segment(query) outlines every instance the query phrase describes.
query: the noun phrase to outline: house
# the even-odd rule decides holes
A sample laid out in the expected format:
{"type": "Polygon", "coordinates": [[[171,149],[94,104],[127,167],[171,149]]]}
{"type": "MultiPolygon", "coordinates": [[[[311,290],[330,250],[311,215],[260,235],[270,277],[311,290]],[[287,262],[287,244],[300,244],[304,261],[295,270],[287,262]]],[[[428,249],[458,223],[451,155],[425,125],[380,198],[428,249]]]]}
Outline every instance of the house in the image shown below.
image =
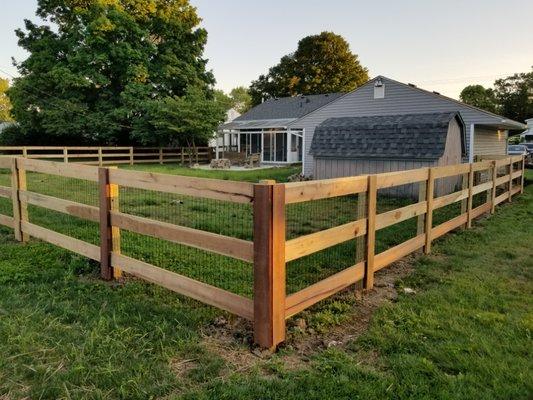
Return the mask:
{"type": "Polygon", "coordinates": [[[261,163],[296,163],[302,161],[303,139],[303,130],[299,128],[293,128],[289,126],[308,114],[341,97],[341,93],[326,94],[270,99],[262,103],[230,122],[221,125],[218,130],[218,136],[223,139],[222,148],[216,148],[216,155],[225,151],[233,151],[242,152],[248,155],[255,153],[261,153],[261,163]]]}
{"type": "Polygon", "coordinates": [[[303,174],[317,177],[315,159],[310,152],[315,131],[322,123],[331,118],[383,116],[459,112],[466,128],[465,137],[466,161],[473,161],[475,155],[492,154],[506,154],[507,130],[522,129],[526,128],[523,124],[460,102],[433,92],[428,91],[381,76],[377,77],[351,92],[344,94],[334,94],[275,99],[262,103],[229,124],[222,125],[220,132],[232,132],[232,145],[244,143],[247,151],[261,152],[263,162],[303,162],[303,174]],[[243,134],[250,139],[243,139],[243,134]]]}
{"type": "MultiPolygon", "coordinates": [[[[221,135],[220,136],[217,132],[213,132],[213,138],[208,141],[208,146],[214,148],[218,149],[222,148],[224,141],[229,141],[229,134],[221,135]]],[[[226,112],[225,123],[229,123],[241,115],[235,108],[231,108],[226,112]]]]}
{"type": "MultiPolygon", "coordinates": [[[[455,164],[461,163],[466,153],[465,125],[459,112],[441,112],[436,113],[354,117],[339,117],[327,119],[315,129],[310,151],[314,159],[314,176],[320,179],[368,174],[387,171],[394,171],[455,164]]],[[[437,180],[435,187],[436,196],[454,192],[461,180],[445,178],[437,180]]],[[[418,185],[404,185],[393,190],[390,194],[414,196],[418,195],[418,185]]]]}

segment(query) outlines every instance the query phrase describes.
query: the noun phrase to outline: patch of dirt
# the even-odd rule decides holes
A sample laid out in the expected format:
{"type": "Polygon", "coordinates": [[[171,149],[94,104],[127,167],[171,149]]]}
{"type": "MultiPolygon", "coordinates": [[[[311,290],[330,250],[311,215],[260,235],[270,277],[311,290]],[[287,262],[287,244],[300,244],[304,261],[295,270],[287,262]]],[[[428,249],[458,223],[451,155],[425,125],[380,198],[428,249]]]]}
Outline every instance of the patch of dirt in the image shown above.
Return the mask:
{"type": "MultiPolygon", "coordinates": [[[[377,272],[375,276],[374,288],[361,296],[361,292],[357,292],[353,286],[335,295],[331,299],[341,301],[345,300],[349,304],[353,304],[343,322],[328,328],[325,333],[316,332],[313,328],[308,326],[306,319],[298,316],[287,321],[287,340],[280,348],[289,351],[278,352],[277,359],[282,361],[285,370],[289,370],[301,368],[309,362],[310,356],[323,349],[334,347],[345,348],[348,343],[352,342],[365,332],[376,309],[384,304],[396,301],[398,294],[395,283],[407,276],[413,271],[413,264],[416,254],[398,261],[388,267],[377,272]]],[[[256,348],[253,344],[252,322],[236,317],[228,316],[216,318],[213,323],[204,329],[202,343],[209,351],[223,358],[233,368],[225,368],[228,375],[234,372],[248,370],[271,358],[272,354],[268,351],[256,348]]],[[[373,364],[371,357],[365,356],[363,362],[373,364]]],[[[374,354],[374,362],[378,356],[374,354]]],[[[320,302],[315,307],[320,308],[320,302]]],[[[312,316],[313,311],[307,313],[312,316]]]]}

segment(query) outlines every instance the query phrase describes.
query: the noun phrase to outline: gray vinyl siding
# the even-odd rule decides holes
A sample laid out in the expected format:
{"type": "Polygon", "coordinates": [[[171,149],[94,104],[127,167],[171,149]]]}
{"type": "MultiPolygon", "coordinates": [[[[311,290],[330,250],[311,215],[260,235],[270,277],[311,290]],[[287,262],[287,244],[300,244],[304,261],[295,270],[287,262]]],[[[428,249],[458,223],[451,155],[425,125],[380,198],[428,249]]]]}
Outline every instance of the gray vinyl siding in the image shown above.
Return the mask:
{"type": "Polygon", "coordinates": [[[313,156],[309,152],[315,128],[328,118],[337,117],[351,117],[381,115],[385,115],[459,111],[465,123],[466,128],[467,154],[469,143],[469,133],[470,124],[498,124],[498,118],[487,115],[469,107],[443,97],[422,91],[385,78],[381,78],[385,85],[385,97],[381,99],[374,99],[374,94],[373,80],[352,92],[292,123],[291,127],[305,129],[304,149],[305,151],[303,171],[305,175],[311,175],[315,173],[313,156]]]}
{"type": "Polygon", "coordinates": [[[474,155],[503,155],[507,154],[507,131],[502,131],[498,132],[498,130],[479,127],[475,129],[474,144],[474,155]]]}

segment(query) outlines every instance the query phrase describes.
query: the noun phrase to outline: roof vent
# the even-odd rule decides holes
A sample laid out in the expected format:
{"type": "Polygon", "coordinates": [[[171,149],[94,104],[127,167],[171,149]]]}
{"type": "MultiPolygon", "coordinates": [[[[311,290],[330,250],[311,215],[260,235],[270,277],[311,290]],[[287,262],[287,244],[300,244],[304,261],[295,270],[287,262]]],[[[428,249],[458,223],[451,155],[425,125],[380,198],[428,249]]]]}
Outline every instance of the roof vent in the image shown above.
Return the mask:
{"type": "Polygon", "coordinates": [[[440,95],[440,92],[434,91],[433,92],[434,94],[439,95],[440,95]]]}
{"type": "Polygon", "coordinates": [[[385,86],[381,78],[379,78],[375,81],[374,86],[374,99],[380,99],[385,97],[385,86]]]}
{"type": "Polygon", "coordinates": [[[306,98],[306,103],[310,103],[312,101],[308,98],[306,98]]]}
{"type": "Polygon", "coordinates": [[[416,85],[412,84],[413,83],[408,83],[408,86],[415,88],[416,88],[416,85]]]}

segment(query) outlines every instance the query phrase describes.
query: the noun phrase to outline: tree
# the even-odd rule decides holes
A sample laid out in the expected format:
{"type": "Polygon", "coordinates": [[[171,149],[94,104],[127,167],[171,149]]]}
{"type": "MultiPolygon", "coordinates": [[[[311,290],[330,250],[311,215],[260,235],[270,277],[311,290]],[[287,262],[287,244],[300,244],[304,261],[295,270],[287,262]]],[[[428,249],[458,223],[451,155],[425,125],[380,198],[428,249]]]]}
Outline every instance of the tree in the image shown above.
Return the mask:
{"type": "Polygon", "coordinates": [[[493,90],[489,88],[485,88],[481,85],[470,85],[461,90],[460,97],[461,101],[465,103],[482,109],[491,112],[496,112],[497,108],[496,99],[493,90]]]}
{"type": "Polygon", "coordinates": [[[184,96],[169,96],[160,101],[154,101],[148,106],[150,121],[154,129],[150,130],[138,130],[134,133],[137,141],[145,145],[153,143],[175,145],[185,145],[189,147],[196,147],[199,143],[204,145],[212,138],[217,127],[225,118],[226,109],[224,104],[207,97],[203,89],[195,87],[190,87],[184,96]]]}
{"type": "MultiPolygon", "coordinates": [[[[37,16],[56,26],[40,26],[25,20],[25,30],[16,30],[20,45],[31,54],[26,60],[16,64],[21,77],[16,79],[9,93],[13,106],[13,114],[27,136],[45,137],[49,144],[131,144],[133,139],[147,136],[137,130],[159,126],[148,119],[153,115],[154,103],[160,101],[163,105],[188,93],[190,87],[203,91],[207,99],[213,100],[212,89],[214,78],[211,72],[206,71],[206,61],[202,57],[207,35],[206,31],[198,27],[200,20],[194,7],[184,0],[38,0],[37,16]]],[[[152,136],[157,139],[161,134],[156,132],[152,136]]]]}
{"type": "Polygon", "coordinates": [[[503,79],[495,80],[494,87],[495,96],[498,102],[502,115],[520,122],[533,117],[533,67],[532,71],[527,73],[518,73],[503,79]]]}
{"type": "Polygon", "coordinates": [[[9,81],[6,79],[0,78],[0,122],[8,121],[12,121],[11,112],[11,104],[9,99],[6,93],[9,87],[9,81]]]}
{"type": "Polygon", "coordinates": [[[233,88],[230,93],[230,97],[233,103],[233,107],[238,113],[242,114],[248,111],[252,106],[252,99],[248,89],[242,86],[238,86],[240,87],[233,88]]]}
{"type": "Polygon", "coordinates": [[[352,53],[347,42],[342,36],[329,32],[323,32],[318,35],[307,36],[299,41],[297,49],[294,53],[282,57],[278,64],[270,68],[268,74],[260,75],[258,79],[252,82],[250,89],[250,93],[254,106],[260,103],[266,98],[338,92],[348,92],[363,84],[369,79],[368,70],[359,63],[358,56],[352,53]]]}

